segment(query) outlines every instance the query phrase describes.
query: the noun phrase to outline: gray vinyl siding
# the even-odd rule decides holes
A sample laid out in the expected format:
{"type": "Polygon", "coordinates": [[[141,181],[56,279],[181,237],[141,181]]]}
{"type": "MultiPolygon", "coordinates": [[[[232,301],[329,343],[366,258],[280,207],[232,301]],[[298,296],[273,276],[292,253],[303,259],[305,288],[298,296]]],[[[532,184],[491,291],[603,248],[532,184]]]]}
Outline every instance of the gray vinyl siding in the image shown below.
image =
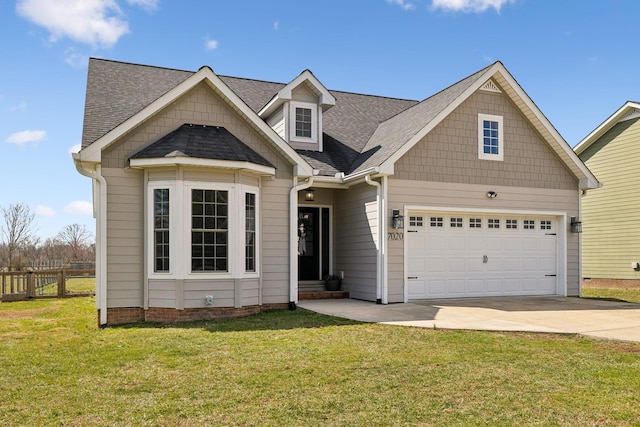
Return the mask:
{"type": "Polygon", "coordinates": [[[143,268],[144,264],[143,237],[143,211],[142,172],[131,170],[103,168],[102,173],[107,182],[107,297],[108,307],[124,307],[141,306],[143,298],[143,268]]]}
{"type": "Polygon", "coordinates": [[[272,129],[284,140],[286,137],[285,123],[286,123],[284,116],[284,107],[280,107],[274,114],[270,116],[267,122],[272,129]]]}
{"type": "Polygon", "coordinates": [[[377,225],[376,188],[363,183],[348,190],[335,192],[335,243],[336,271],[344,271],[343,288],[349,292],[351,298],[372,301],[376,301],[376,270],[378,229],[377,225]]]}
{"type": "Polygon", "coordinates": [[[261,256],[262,286],[262,304],[286,303],[290,301],[289,292],[289,194],[293,182],[289,180],[264,180],[261,191],[261,219],[262,241],[261,256]]]}
{"type": "Polygon", "coordinates": [[[588,191],[582,200],[583,250],[583,276],[589,278],[616,279],[640,279],[640,273],[631,268],[631,262],[640,262],[640,228],[637,224],[640,219],[640,198],[637,191],[640,186],[640,174],[638,168],[640,153],[637,149],[640,138],[640,119],[632,119],[618,123],[596,141],[580,155],[590,169],[603,184],[602,188],[588,191]]]}
{"type": "MultiPolygon", "coordinates": [[[[493,185],[489,186],[434,182],[419,182],[408,180],[389,179],[388,197],[389,217],[392,209],[403,209],[407,205],[464,209],[480,209],[532,212],[539,211],[566,213],[567,217],[579,216],[579,190],[554,190],[534,188],[524,188],[493,185]],[[490,190],[497,192],[499,197],[492,199],[486,198],[486,192],[490,190]]],[[[398,301],[399,296],[404,294],[404,243],[398,240],[389,240],[387,249],[388,261],[389,298],[390,302],[398,301]]],[[[577,296],[580,292],[579,235],[569,232],[568,224],[559,223],[558,227],[564,228],[567,240],[567,295],[577,296]]]]}

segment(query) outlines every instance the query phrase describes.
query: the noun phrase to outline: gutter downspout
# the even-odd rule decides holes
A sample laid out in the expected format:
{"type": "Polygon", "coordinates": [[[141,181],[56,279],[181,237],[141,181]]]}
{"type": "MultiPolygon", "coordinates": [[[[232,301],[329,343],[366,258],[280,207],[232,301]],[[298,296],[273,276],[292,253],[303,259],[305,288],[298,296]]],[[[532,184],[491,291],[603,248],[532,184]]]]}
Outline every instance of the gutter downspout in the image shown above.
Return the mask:
{"type": "Polygon", "coordinates": [[[378,233],[378,245],[376,257],[376,304],[383,304],[383,267],[384,253],[383,249],[385,242],[383,238],[383,215],[384,209],[381,194],[381,184],[378,182],[371,179],[371,175],[365,175],[365,181],[367,184],[376,188],[377,219],[378,233]]]}
{"type": "Polygon", "coordinates": [[[297,177],[294,177],[294,184],[290,190],[289,201],[290,236],[289,243],[289,263],[290,267],[289,286],[289,310],[295,310],[298,299],[298,269],[297,236],[298,227],[297,222],[298,192],[312,186],[315,177],[311,176],[301,184],[297,184],[297,177]]]}
{"type": "Polygon", "coordinates": [[[96,305],[100,312],[99,323],[100,328],[106,326],[107,322],[107,314],[106,269],[107,265],[106,260],[106,213],[106,194],[107,184],[106,180],[100,173],[99,166],[96,167],[96,171],[90,171],[83,168],[79,153],[73,153],[73,158],[76,169],[80,174],[96,181],[98,195],[93,200],[97,202],[96,229],[96,258],[98,262],[96,270],[96,290],[97,298],[96,305]]]}

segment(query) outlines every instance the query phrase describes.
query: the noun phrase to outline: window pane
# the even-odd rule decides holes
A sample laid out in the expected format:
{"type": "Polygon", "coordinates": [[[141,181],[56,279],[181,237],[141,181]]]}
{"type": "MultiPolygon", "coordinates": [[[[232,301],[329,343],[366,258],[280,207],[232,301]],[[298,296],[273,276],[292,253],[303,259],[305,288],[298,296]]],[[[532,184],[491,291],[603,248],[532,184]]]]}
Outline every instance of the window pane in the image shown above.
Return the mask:
{"type": "Polygon", "coordinates": [[[296,136],[310,138],[312,134],[311,130],[312,128],[312,110],[305,108],[296,108],[296,136]]]}
{"type": "Polygon", "coordinates": [[[169,189],[154,189],[153,195],[154,199],[153,211],[154,237],[154,272],[169,272],[169,249],[170,245],[169,234],[170,214],[169,205],[169,189]]]}
{"type": "Polygon", "coordinates": [[[191,245],[192,271],[227,271],[227,238],[228,218],[228,192],[217,190],[194,190],[192,192],[192,236],[191,245]]]}
{"type": "Polygon", "coordinates": [[[255,195],[256,194],[246,193],[245,198],[245,271],[250,272],[255,271],[255,236],[256,226],[255,228],[256,220],[255,195]]]}

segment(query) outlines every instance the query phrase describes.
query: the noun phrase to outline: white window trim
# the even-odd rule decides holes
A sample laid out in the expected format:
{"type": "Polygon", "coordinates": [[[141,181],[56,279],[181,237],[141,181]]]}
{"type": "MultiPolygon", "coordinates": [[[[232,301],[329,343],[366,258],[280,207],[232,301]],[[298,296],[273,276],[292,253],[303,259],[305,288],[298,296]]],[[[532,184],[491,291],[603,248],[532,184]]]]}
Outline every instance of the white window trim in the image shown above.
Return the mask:
{"type": "Polygon", "coordinates": [[[289,124],[288,128],[289,132],[289,140],[294,142],[317,143],[318,125],[318,107],[316,104],[296,101],[291,101],[289,111],[289,124]],[[296,108],[305,108],[311,110],[311,137],[309,138],[296,136],[296,108]]]}
{"type": "Polygon", "coordinates": [[[175,210],[176,187],[174,181],[149,181],[147,188],[147,225],[148,229],[147,238],[147,255],[148,277],[152,279],[166,279],[175,278],[176,274],[175,268],[176,240],[176,208],[175,210]],[[169,272],[156,272],[154,267],[155,263],[154,224],[154,191],[158,189],[169,189],[169,214],[170,218],[169,233],[169,272]]]}
{"type": "Polygon", "coordinates": [[[503,161],[504,157],[504,141],[503,120],[502,116],[493,115],[478,113],[478,159],[484,160],[503,161]],[[484,154],[484,145],[483,122],[486,120],[496,122],[498,123],[498,154],[484,154]]]}
{"type": "Polygon", "coordinates": [[[240,259],[241,277],[246,278],[257,278],[260,274],[260,235],[260,195],[258,187],[249,186],[245,185],[241,185],[240,197],[241,199],[241,222],[242,236],[240,252],[241,250],[240,259]],[[255,195],[255,216],[254,257],[255,271],[246,271],[245,256],[246,234],[246,193],[250,193],[255,195]]]}
{"type": "Polygon", "coordinates": [[[150,181],[147,186],[147,231],[147,270],[149,279],[215,279],[256,278],[260,276],[261,256],[260,237],[261,233],[260,214],[261,207],[259,187],[239,184],[175,180],[177,181],[150,181]],[[228,191],[228,270],[224,272],[191,272],[191,189],[216,190],[228,191]],[[154,238],[154,190],[169,188],[170,205],[169,209],[170,219],[170,249],[169,272],[154,272],[155,259],[154,238]],[[255,271],[245,272],[245,193],[255,194],[256,206],[255,257],[255,271]]]}

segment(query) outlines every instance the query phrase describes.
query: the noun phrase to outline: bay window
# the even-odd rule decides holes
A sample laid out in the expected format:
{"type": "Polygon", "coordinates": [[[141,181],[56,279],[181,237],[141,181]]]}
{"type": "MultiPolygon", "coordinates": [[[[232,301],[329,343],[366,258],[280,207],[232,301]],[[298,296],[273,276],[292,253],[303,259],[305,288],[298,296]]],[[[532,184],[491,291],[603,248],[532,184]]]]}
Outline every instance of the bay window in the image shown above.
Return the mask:
{"type": "Polygon", "coordinates": [[[231,278],[256,277],[258,273],[258,219],[259,197],[258,188],[241,184],[211,183],[183,181],[150,181],[148,185],[148,236],[149,278],[231,278]]]}

